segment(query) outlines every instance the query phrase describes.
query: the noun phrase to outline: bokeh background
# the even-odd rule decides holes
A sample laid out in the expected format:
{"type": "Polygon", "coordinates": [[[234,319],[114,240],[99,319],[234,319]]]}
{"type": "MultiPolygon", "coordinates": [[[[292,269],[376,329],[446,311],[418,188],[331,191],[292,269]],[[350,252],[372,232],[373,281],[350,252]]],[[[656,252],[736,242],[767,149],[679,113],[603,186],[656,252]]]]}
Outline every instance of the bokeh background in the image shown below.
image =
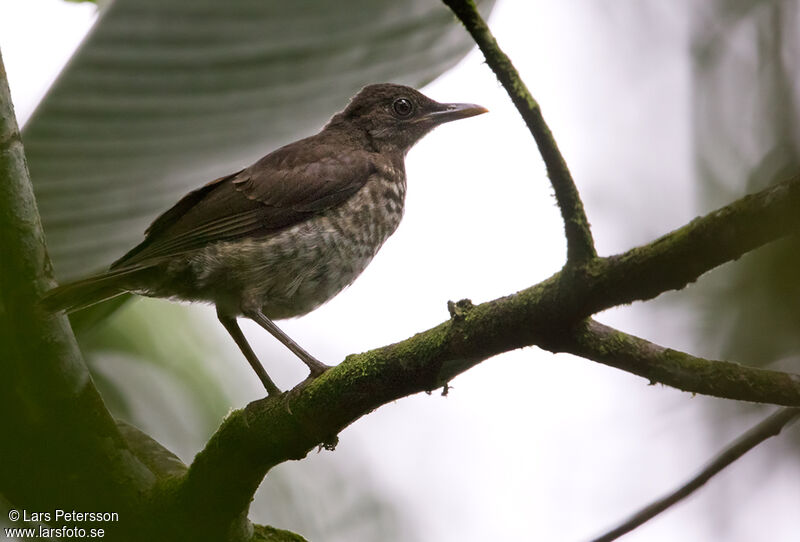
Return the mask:
{"type": "MultiPolygon", "coordinates": [[[[275,468],[264,481],[250,512],[253,520],[296,531],[314,541],[373,541],[586,540],[686,479],[727,443],[771,410],[685,394],[582,359],[528,348],[493,358],[454,380],[448,397],[421,394],[383,407],[343,431],[335,453],[324,452],[275,468]]],[[[798,166],[798,2],[788,0],[679,2],[637,1],[497,1],[488,21],[540,103],[582,193],[600,253],[611,254],[648,241],[716,207],[791,174],[798,166]]],[[[354,9],[293,11],[291,16],[308,21],[304,34],[282,38],[256,51],[198,40],[199,66],[231,63],[226,56],[283,58],[273,93],[282,110],[259,106],[260,93],[234,90],[238,79],[252,90],[246,73],[200,84],[196,96],[179,94],[186,75],[169,67],[182,56],[159,57],[155,44],[136,42],[137,27],[119,24],[94,29],[109,39],[126,35],[143,56],[98,47],[66,68],[67,97],[34,109],[99,16],[95,4],[42,0],[1,0],[0,44],[18,114],[34,149],[29,158],[58,277],[65,279],[99,268],[138,240],[146,224],[179,193],[253,160],[300,132],[313,133],[356,87],[380,79],[430,80],[459,56],[457,24],[429,13],[436,1],[399,4],[377,23],[397,24],[384,49],[343,54],[336,64],[319,63],[313,74],[325,74],[316,87],[289,69],[299,53],[359,39],[343,33],[336,17],[365,18],[366,2],[352,2],[354,9]],[[115,144],[86,131],[93,110],[115,106],[113,89],[146,93],[147,80],[135,68],[147,54],[162,64],[176,87],[172,99],[134,101],[146,117],[209,109],[222,128],[186,139],[171,135],[169,122],[150,134],[137,133],[143,119],[124,115],[108,120],[108,129],[130,128],[115,144]],[[233,151],[198,165],[191,150],[218,142],[233,151]],[[77,157],[89,147],[98,172],[118,163],[119,175],[81,173],[93,167],[77,157]],[[253,128],[246,117],[259,114],[290,119],[253,128]],[[117,196],[100,200],[92,192],[114,183],[117,196]],[[277,140],[271,147],[251,144],[265,133],[277,140]],[[104,68],[112,60],[126,66],[117,74],[104,68]],[[149,152],[159,167],[142,165],[149,152]],[[439,59],[431,65],[420,49],[439,59]],[[84,68],[71,80],[68,69],[84,68]],[[123,178],[135,167],[139,177],[123,178]]],[[[436,100],[482,103],[492,113],[438,129],[409,153],[407,213],[402,226],[355,285],[309,316],[282,323],[286,332],[321,359],[329,361],[408,337],[447,318],[446,301],[466,298],[479,303],[526,287],[558,271],[566,253],[560,218],[533,140],[476,50],[422,89],[436,100]]],[[[189,462],[227,412],[261,396],[260,384],[208,308],[136,299],[100,322],[84,322],[79,338],[98,384],[114,413],[134,423],[189,462]]],[[[701,355],[797,371],[800,322],[797,240],[775,244],[715,271],[683,291],[601,314],[599,320],[659,343],[701,355]]],[[[625,538],[632,541],[795,541],[800,531],[799,435],[796,428],[760,446],[691,498],[625,538]]],[[[290,387],[305,377],[302,365],[255,325],[242,325],[279,386],[290,387]]],[[[219,33],[259,32],[246,17],[231,16],[216,22],[219,33]]],[[[175,34],[189,33],[196,20],[187,16],[175,34]]]]}

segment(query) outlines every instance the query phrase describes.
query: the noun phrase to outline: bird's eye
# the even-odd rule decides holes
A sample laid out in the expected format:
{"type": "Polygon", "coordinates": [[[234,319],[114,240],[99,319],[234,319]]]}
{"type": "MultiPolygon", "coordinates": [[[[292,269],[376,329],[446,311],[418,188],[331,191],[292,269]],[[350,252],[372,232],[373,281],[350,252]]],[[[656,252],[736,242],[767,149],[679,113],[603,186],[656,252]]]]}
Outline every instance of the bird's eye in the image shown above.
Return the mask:
{"type": "Polygon", "coordinates": [[[393,102],[393,109],[396,114],[400,117],[408,117],[412,113],[414,108],[412,103],[409,99],[405,98],[399,98],[393,102]]]}

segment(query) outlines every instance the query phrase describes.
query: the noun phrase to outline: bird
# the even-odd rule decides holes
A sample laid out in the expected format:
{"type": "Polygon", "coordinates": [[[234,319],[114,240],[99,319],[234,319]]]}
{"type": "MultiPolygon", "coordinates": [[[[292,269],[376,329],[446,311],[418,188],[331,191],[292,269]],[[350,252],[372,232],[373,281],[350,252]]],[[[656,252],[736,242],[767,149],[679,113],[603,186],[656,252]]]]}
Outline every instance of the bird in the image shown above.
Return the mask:
{"type": "Polygon", "coordinates": [[[144,240],[110,265],[105,272],[56,287],[43,295],[41,303],[49,312],[73,312],[126,293],[181,301],[210,303],[216,307],[217,318],[240,349],[270,396],[281,393],[248,343],[236,318],[248,318],[259,324],[307,365],[312,380],[329,368],[286,335],[273,321],[306,315],[337,295],[361,274],[390,235],[394,233],[403,217],[406,188],[405,157],[409,150],[435,126],[488,112],[484,107],[469,103],[439,103],[408,86],[383,82],[363,87],[318,133],[276,149],[248,167],[216,179],[186,194],[147,227],[144,240]]]}

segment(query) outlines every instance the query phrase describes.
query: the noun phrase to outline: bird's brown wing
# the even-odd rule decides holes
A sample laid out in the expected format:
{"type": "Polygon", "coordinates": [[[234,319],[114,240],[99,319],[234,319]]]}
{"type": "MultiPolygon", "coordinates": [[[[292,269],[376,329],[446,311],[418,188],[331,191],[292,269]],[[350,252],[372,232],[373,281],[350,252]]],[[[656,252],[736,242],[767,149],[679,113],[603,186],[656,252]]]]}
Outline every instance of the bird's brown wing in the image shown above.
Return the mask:
{"type": "Polygon", "coordinates": [[[113,264],[112,269],[151,265],[216,242],[268,235],[326,210],[340,205],[360,189],[376,169],[375,155],[365,150],[351,149],[344,152],[341,146],[308,138],[286,146],[266,156],[251,166],[237,173],[217,179],[183,197],[178,203],[156,219],[147,230],[145,240],[113,264]]]}

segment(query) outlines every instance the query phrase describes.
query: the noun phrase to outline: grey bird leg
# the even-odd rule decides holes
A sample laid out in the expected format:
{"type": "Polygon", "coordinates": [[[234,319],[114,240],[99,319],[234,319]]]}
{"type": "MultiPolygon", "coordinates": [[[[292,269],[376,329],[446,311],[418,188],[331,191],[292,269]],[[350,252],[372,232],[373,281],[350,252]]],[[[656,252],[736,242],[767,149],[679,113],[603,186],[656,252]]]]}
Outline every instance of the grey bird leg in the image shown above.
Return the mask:
{"type": "Polygon", "coordinates": [[[249,363],[258,376],[267,391],[268,395],[279,395],[281,391],[270,378],[244,336],[237,322],[235,317],[221,313],[217,308],[217,315],[219,320],[234,340],[249,363]]]}
{"type": "Polygon", "coordinates": [[[259,310],[255,310],[244,314],[257,323],[269,332],[307,365],[310,370],[311,377],[315,377],[320,375],[327,370],[329,366],[319,361],[296,343],[259,310]]]}

